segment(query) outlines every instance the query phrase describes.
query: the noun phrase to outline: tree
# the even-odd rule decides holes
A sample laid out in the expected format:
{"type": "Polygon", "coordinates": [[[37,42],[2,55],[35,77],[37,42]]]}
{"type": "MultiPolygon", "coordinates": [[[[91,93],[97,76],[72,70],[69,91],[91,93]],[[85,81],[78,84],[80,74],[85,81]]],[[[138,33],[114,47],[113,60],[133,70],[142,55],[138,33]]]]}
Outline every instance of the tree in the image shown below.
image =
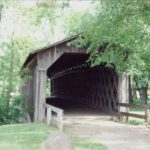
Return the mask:
{"type": "Polygon", "coordinates": [[[67,14],[63,16],[64,18],[63,17],[64,23],[63,27],[65,35],[67,36],[71,36],[75,34],[78,29],[79,25],[80,25],[81,19],[82,17],[80,16],[84,15],[80,12],[77,12],[72,10],[72,11],[69,12],[69,15],[67,14]]]}
{"type": "MultiPolygon", "coordinates": [[[[31,6],[24,6],[22,1],[18,0],[10,1],[12,0],[3,1],[3,13],[2,18],[0,24],[0,117],[0,123],[8,123],[12,118],[15,119],[15,117],[9,117],[13,114],[16,114],[16,103],[20,109],[19,99],[21,104],[22,97],[18,97],[19,89],[21,81],[20,82],[19,73],[22,65],[25,59],[30,52],[46,45],[51,44],[54,38],[53,35],[55,31],[55,27],[57,18],[62,10],[62,4],[58,8],[56,1],[43,0],[43,4],[36,4],[35,0],[35,5],[31,6]],[[17,104],[15,100],[16,100],[17,98],[17,104]],[[12,95],[17,95],[15,96],[12,95]]],[[[1,15],[1,7],[0,8],[0,17],[1,15]]],[[[18,117],[18,115],[15,116],[18,117]]]]}
{"type": "Polygon", "coordinates": [[[3,6],[2,2],[0,2],[0,22],[1,20],[2,12],[3,6]]]}
{"type": "Polygon", "coordinates": [[[95,2],[93,11],[86,13],[82,18],[81,22],[77,28],[76,33],[84,32],[82,33],[80,40],[76,40],[76,44],[80,46],[88,45],[88,49],[87,52],[90,53],[90,61],[93,66],[98,65],[104,63],[109,67],[114,67],[118,73],[125,72],[131,76],[137,76],[138,85],[142,84],[142,87],[146,89],[148,82],[150,78],[150,45],[149,40],[150,42],[150,1],[144,0],[100,0],[95,2]]]}
{"type": "MultiPolygon", "coordinates": [[[[30,21],[26,20],[28,17],[22,14],[24,12],[29,10],[23,6],[17,0],[12,3],[3,3],[3,14],[0,26],[0,31],[1,36],[0,45],[0,83],[1,87],[0,88],[0,116],[2,116],[2,118],[0,118],[0,122],[6,123],[10,121],[7,121],[13,117],[10,117],[15,108],[16,107],[12,107],[12,103],[13,105],[15,99],[12,95],[12,93],[16,95],[19,91],[20,82],[19,73],[20,70],[24,60],[28,53],[34,49],[36,49],[41,45],[47,43],[42,41],[40,38],[34,36],[33,31],[35,34],[35,22],[33,26],[29,25],[30,21]],[[9,24],[7,23],[8,21],[9,19],[9,24]],[[15,5],[16,7],[13,6],[15,5]]],[[[36,26],[36,30],[38,30],[39,32],[38,26],[40,29],[40,23],[36,26]]],[[[21,102],[21,97],[20,100],[21,102]]]]}

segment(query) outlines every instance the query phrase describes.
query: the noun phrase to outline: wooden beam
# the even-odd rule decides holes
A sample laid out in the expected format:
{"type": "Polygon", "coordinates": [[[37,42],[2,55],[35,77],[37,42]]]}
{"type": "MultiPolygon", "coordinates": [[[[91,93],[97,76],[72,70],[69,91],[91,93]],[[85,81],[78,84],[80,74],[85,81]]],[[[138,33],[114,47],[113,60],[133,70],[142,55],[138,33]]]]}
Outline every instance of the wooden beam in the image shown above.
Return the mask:
{"type": "MultiPolygon", "coordinates": [[[[129,79],[126,73],[123,73],[119,75],[118,78],[118,103],[129,103],[129,79]]],[[[125,107],[119,107],[119,106],[118,104],[118,109],[119,111],[117,112],[127,113],[129,108],[125,107]]],[[[126,116],[121,116],[120,119],[120,121],[124,121],[123,122],[128,120],[128,116],[124,117],[126,116]]]]}
{"type": "Polygon", "coordinates": [[[145,121],[146,117],[145,115],[138,114],[128,113],[124,112],[120,112],[121,115],[129,117],[133,117],[143,119],[144,119],[145,121]]]}
{"type": "Polygon", "coordinates": [[[122,107],[126,107],[135,108],[144,109],[148,109],[150,106],[144,105],[138,105],[125,103],[119,103],[119,106],[122,107]]]}
{"type": "Polygon", "coordinates": [[[34,57],[26,66],[26,68],[30,68],[36,65],[37,63],[37,57],[34,57]]]}
{"type": "Polygon", "coordinates": [[[46,70],[40,70],[39,68],[38,73],[38,100],[39,104],[38,109],[38,122],[44,122],[45,118],[45,109],[44,105],[46,100],[46,70]]]}
{"type": "MultiPolygon", "coordinates": [[[[118,99],[119,103],[129,103],[129,81],[128,77],[124,72],[123,74],[119,75],[118,80],[118,99]]],[[[127,108],[120,108],[120,111],[125,112],[127,112],[127,108]]]]}
{"type": "Polygon", "coordinates": [[[119,107],[133,108],[137,108],[144,109],[144,114],[143,115],[139,114],[130,113],[126,112],[121,112],[120,110],[120,115],[122,116],[126,116],[128,121],[128,117],[133,117],[143,119],[147,122],[148,118],[148,112],[149,106],[147,105],[139,105],[131,104],[123,103],[119,103],[119,107]]]}
{"type": "Polygon", "coordinates": [[[63,122],[64,110],[61,109],[57,107],[51,105],[45,104],[45,108],[47,109],[47,114],[46,118],[47,116],[46,120],[48,125],[53,124],[51,125],[56,125],[59,129],[59,130],[63,131],[63,122]],[[52,112],[55,112],[56,113],[56,117],[53,117],[52,112]]]}
{"type": "Polygon", "coordinates": [[[38,122],[38,72],[37,67],[35,67],[34,72],[34,122],[38,122]]]}

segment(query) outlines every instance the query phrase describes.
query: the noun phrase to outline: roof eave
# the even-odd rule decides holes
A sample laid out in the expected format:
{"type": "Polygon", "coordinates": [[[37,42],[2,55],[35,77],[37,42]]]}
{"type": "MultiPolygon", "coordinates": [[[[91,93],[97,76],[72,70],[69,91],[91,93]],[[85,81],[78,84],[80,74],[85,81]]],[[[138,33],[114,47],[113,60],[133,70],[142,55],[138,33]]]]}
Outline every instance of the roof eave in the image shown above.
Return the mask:
{"type": "Polygon", "coordinates": [[[75,35],[60,41],[50,45],[46,47],[44,47],[40,49],[36,50],[32,52],[30,52],[30,53],[27,57],[24,63],[23,64],[21,69],[25,68],[30,61],[31,61],[33,57],[39,53],[51,48],[64,43],[68,41],[76,39],[78,37],[80,37],[78,36],[82,33],[75,35]]]}

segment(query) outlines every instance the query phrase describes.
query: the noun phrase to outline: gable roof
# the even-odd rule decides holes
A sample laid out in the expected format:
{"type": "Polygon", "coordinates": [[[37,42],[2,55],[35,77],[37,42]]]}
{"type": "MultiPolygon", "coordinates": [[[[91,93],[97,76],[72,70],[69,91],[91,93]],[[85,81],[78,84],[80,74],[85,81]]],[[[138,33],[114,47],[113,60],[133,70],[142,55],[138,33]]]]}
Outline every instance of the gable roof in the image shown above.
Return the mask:
{"type": "Polygon", "coordinates": [[[23,64],[22,68],[25,68],[28,63],[39,53],[54,47],[64,43],[67,42],[69,42],[77,38],[77,36],[78,38],[80,34],[76,34],[78,35],[71,36],[62,40],[47,46],[42,48],[29,53],[29,54],[25,60],[25,62],[23,64]]]}

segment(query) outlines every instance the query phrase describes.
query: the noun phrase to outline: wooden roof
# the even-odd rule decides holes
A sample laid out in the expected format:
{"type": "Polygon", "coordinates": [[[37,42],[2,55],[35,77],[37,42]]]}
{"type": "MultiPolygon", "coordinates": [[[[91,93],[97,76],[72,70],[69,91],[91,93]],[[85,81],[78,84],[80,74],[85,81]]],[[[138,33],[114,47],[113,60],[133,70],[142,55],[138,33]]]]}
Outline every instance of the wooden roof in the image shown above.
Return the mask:
{"type": "Polygon", "coordinates": [[[26,59],[24,63],[23,64],[22,68],[25,68],[28,63],[39,53],[52,48],[59,45],[64,43],[69,42],[77,38],[77,36],[78,38],[80,34],[79,34],[72,36],[64,39],[55,43],[42,48],[29,53],[29,54],[26,59]]]}

